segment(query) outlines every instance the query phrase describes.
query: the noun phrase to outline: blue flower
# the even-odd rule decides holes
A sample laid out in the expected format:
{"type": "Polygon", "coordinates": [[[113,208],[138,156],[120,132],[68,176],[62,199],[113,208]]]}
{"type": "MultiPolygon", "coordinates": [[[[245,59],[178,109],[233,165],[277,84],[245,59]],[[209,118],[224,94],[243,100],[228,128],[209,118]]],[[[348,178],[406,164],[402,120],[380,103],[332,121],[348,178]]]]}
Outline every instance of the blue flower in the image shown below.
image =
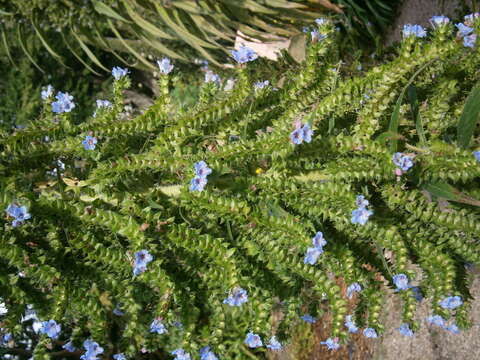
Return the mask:
{"type": "Polygon", "coordinates": [[[395,154],[394,152],[392,159],[393,163],[403,171],[407,171],[414,165],[413,161],[411,157],[400,152],[396,152],[395,154]]]}
{"type": "Polygon", "coordinates": [[[206,346],[201,349],[200,350],[199,355],[200,353],[200,360],[218,360],[217,356],[211,351],[209,346],[206,346]]]}
{"type": "Polygon", "coordinates": [[[458,327],[454,322],[453,324],[449,325],[443,327],[444,329],[451,332],[455,334],[459,334],[460,332],[459,328],[458,327]]]}
{"type": "Polygon", "coordinates": [[[262,341],[259,335],[255,334],[250,331],[246,336],[244,342],[248,347],[253,348],[264,346],[263,345],[262,341]]]}
{"type": "Polygon", "coordinates": [[[119,79],[125,76],[129,73],[129,70],[127,69],[122,68],[118,67],[113,67],[112,72],[112,74],[116,81],[117,80],[121,80],[119,79]]]}
{"type": "Polygon", "coordinates": [[[415,37],[419,37],[421,38],[426,37],[427,34],[425,29],[420,25],[405,24],[402,31],[404,37],[415,36],[415,37]]]}
{"type": "Polygon", "coordinates": [[[123,353],[120,353],[113,355],[113,358],[116,360],[126,360],[126,358],[124,354],[123,353]]]}
{"type": "Polygon", "coordinates": [[[448,297],[439,302],[439,303],[442,308],[452,310],[462,305],[463,303],[462,298],[459,296],[452,296],[448,297]]]}
{"type": "Polygon", "coordinates": [[[306,315],[301,316],[301,319],[306,322],[312,324],[316,322],[316,319],[314,317],[309,314],[304,314],[306,315]]]}
{"type": "Polygon", "coordinates": [[[314,246],[314,247],[318,247],[321,248],[327,244],[327,241],[324,239],[323,234],[322,232],[318,231],[314,237],[312,238],[312,242],[314,246]]]}
{"type": "Polygon", "coordinates": [[[472,26],[474,25],[475,20],[479,18],[480,17],[480,13],[476,12],[477,13],[474,13],[464,16],[464,21],[467,25],[472,26]]]}
{"type": "Polygon", "coordinates": [[[347,287],[347,297],[351,299],[353,295],[353,293],[358,292],[360,292],[362,289],[361,285],[357,282],[355,282],[353,283],[347,287]]]}
{"type": "Polygon", "coordinates": [[[12,227],[16,227],[20,225],[26,220],[30,219],[31,218],[31,214],[29,214],[26,207],[24,206],[18,206],[14,204],[9,204],[6,210],[6,211],[8,215],[14,218],[12,222],[12,227]]]}
{"type": "Polygon", "coordinates": [[[301,128],[297,128],[290,134],[290,138],[292,143],[297,145],[302,143],[303,141],[303,132],[301,128]]]}
{"type": "Polygon", "coordinates": [[[142,250],[135,253],[134,269],[133,271],[135,276],[136,276],[146,271],[146,268],[149,262],[153,261],[153,256],[147,251],[149,250],[142,250]]]}
{"type": "Polygon", "coordinates": [[[357,224],[365,225],[369,218],[373,213],[373,211],[365,209],[366,208],[360,208],[352,211],[352,215],[351,222],[353,224],[357,224]]]}
{"type": "Polygon", "coordinates": [[[291,142],[294,144],[300,144],[304,141],[308,143],[310,143],[312,139],[313,131],[310,127],[310,125],[308,124],[303,124],[303,125],[299,122],[295,125],[295,129],[290,135],[291,142]]]}
{"type": "Polygon", "coordinates": [[[365,199],[366,198],[362,195],[358,195],[355,202],[356,206],[360,209],[366,208],[369,204],[369,201],[365,199]]]}
{"type": "Polygon", "coordinates": [[[468,26],[462,23],[459,23],[455,25],[457,27],[460,36],[464,37],[470,34],[474,31],[474,28],[468,26]]]}
{"type": "Polygon", "coordinates": [[[230,296],[225,299],[224,299],[223,303],[232,306],[240,306],[248,301],[247,291],[242,288],[238,287],[232,291],[232,292],[230,296]]]}
{"type": "Polygon", "coordinates": [[[317,262],[319,256],[324,252],[322,248],[318,247],[309,247],[307,250],[307,251],[304,258],[304,264],[308,264],[313,265],[317,262]]]}
{"type": "Polygon", "coordinates": [[[94,150],[98,141],[97,140],[96,138],[89,135],[88,134],[82,142],[83,145],[85,150],[94,150]]]}
{"type": "Polygon", "coordinates": [[[413,331],[410,329],[409,324],[405,323],[403,323],[398,330],[402,335],[410,337],[414,335],[413,331]]]}
{"type": "Polygon", "coordinates": [[[83,342],[83,346],[86,351],[80,358],[80,359],[85,360],[98,360],[97,355],[102,354],[105,350],[101,347],[100,347],[98,343],[90,339],[88,339],[83,342]]]}
{"type": "Polygon", "coordinates": [[[241,64],[252,61],[258,58],[258,54],[252,49],[248,47],[242,45],[239,49],[238,51],[234,50],[231,52],[234,59],[240,64],[241,64]]]}
{"type": "Polygon", "coordinates": [[[53,339],[57,339],[61,331],[61,325],[57,324],[55,320],[49,320],[41,323],[41,327],[39,330],[40,333],[45,334],[49,337],[53,339]]]}
{"type": "Polygon", "coordinates": [[[196,177],[192,179],[190,183],[190,191],[203,191],[203,190],[207,183],[207,178],[201,177],[196,177]]]}
{"type": "Polygon", "coordinates": [[[198,177],[205,178],[210,174],[212,173],[212,169],[208,167],[205,161],[199,161],[194,164],[195,174],[198,177]]]}
{"type": "Polygon", "coordinates": [[[327,19],[323,18],[319,18],[315,19],[316,24],[319,26],[326,24],[328,21],[327,19]]]}
{"type": "Polygon", "coordinates": [[[364,336],[368,338],[377,338],[378,336],[375,330],[376,329],[370,328],[365,328],[363,332],[364,336]]]}
{"type": "Polygon", "coordinates": [[[204,78],[205,83],[209,83],[212,82],[218,85],[219,84],[221,80],[219,75],[214,73],[213,72],[209,70],[210,71],[206,71],[205,76],[205,80],[204,78]]]}
{"type": "Polygon", "coordinates": [[[13,335],[10,333],[5,333],[0,339],[0,345],[4,346],[13,339],[13,335]]]}
{"type": "Polygon", "coordinates": [[[191,360],[190,354],[185,352],[184,350],[180,348],[181,349],[177,349],[171,352],[171,354],[176,356],[174,360],[191,360]]]}
{"type": "Polygon", "coordinates": [[[52,85],[47,85],[47,87],[41,91],[41,96],[42,100],[46,100],[52,96],[53,95],[54,87],[53,89],[52,85]]]}
{"type": "Polygon", "coordinates": [[[163,323],[159,320],[161,319],[154,319],[151,324],[150,327],[150,332],[153,333],[162,334],[167,333],[167,330],[163,323]]]}
{"type": "Polygon", "coordinates": [[[67,93],[58,92],[56,96],[57,101],[56,101],[51,104],[52,106],[52,111],[55,113],[59,113],[70,112],[75,106],[74,102],[71,100],[73,100],[73,96],[72,96],[67,93]]]}
{"type": "Polygon", "coordinates": [[[112,107],[112,103],[110,101],[106,100],[98,100],[97,98],[96,103],[97,108],[107,107],[108,108],[112,107]]]}
{"type": "Polygon", "coordinates": [[[463,45],[466,47],[474,48],[476,42],[477,36],[476,34],[470,34],[472,35],[465,36],[463,39],[463,45]]]}
{"type": "Polygon", "coordinates": [[[70,341],[68,342],[62,346],[62,348],[70,352],[75,352],[77,350],[75,346],[73,345],[72,341],[70,341]]]}
{"type": "Polygon", "coordinates": [[[409,288],[410,287],[408,283],[409,281],[407,275],[406,275],[402,273],[393,276],[393,281],[397,288],[396,290],[405,290],[409,288]]]}
{"type": "Polygon", "coordinates": [[[480,161],[480,151],[474,151],[473,154],[475,158],[479,163],[480,161]]]}
{"type": "Polygon", "coordinates": [[[347,315],[345,318],[346,320],[344,323],[350,333],[356,333],[358,330],[358,328],[354,322],[353,320],[352,322],[352,317],[351,315],[347,315]]]}
{"type": "Polygon", "coordinates": [[[413,295],[415,299],[419,302],[423,300],[423,296],[420,287],[416,286],[411,286],[411,290],[413,291],[413,295]]]}
{"type": "Polygon", "coordinates": [[[121,316],[125,315],[123,311],[121,309],[119,304],[118,303],[113,311],[113,315],[114,314],[117,316],[121,316]]]}
{"type": "Polygon", "coordinates": [[[321,33],[316,29],[315,29],[311,31],[310,30],[311,40],[315,42],[320,41],[326,38],[328,36],[326,35],[321,33]]]}
{"type": "Polygon", "coordinates": [[[309,124],[304,124],[302,128],[303,136],[303,140],[308,143],[310,143],[312,139],[313,131],[311,129],[309,124]]]}
{"type": "Polygon", "coordinates": [[[269,344],[266,345],[267,348],[271,350],[277,351],[282,349],[282,344],[277,340],[276,336],[272,336],[269,341],[269,344]]]}
{"type": "Polygon", "coordinates": [[[426,319],[428,323],[432,324],[442,327],[446,326],[445,325],[445,320],[439,315],[433,315],[435,316],[430,316],[426,319]]]}
{"type": "Polygon", "coordinates": [[[165,57],[160,60],[162,61],[157,60],[157,64],[159,67],[161,73],[164,74],[168,74],[172,71],[174,67],[172,63],[171,65],[171,61],[169,58],[165,57]]]}
{"type": "Polygon", "coordinates": [[[439,27],[443,25],[447,24],[451,21],[450,20],[448,17],[441,15],[439,16],[433,16],[430,20],[430,22],[434,28],[439,27]]]}
{"type": "Polygon", "coordinates": [[[337,350],[340,346],[340,344],[338,342],[338,338],[329,338],[325,341],[319,343],[326,345],[329,350],[337,350]]]}
{"type": "Polygon", "coordinates": [[[262,89],[270,85],[269,80],[264,80],[266,81],[260,81],[255,83],[254,85],[255,89],[262,89]]]}

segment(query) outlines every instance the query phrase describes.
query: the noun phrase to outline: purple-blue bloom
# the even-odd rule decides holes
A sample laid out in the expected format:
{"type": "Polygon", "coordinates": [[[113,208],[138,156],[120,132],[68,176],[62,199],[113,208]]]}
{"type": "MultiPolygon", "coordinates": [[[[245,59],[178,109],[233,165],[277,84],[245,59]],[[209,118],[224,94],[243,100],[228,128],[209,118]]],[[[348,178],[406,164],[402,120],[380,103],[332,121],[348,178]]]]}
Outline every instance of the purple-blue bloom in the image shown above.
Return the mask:
{"type": "Polygon", "coordinates": [[[328,21],[327,19],[323,18],[319,18],[315,19],[316,24],[319,26],[326,24],[328,21]]]}
{"type": "Polygon", "coordinates": [[[313,131],[310,127],[311,126],[307,123],[308,124],[304,124],[302,128],[303,136],[303,141],[307,142],[305,143],[310,143],[312,139],[313,131]]]}
{"type": "Polygon", "coordinates": [[[254,85],[255,89],[262,89],[270,85],[269,80],[264,80],[266,81],[260,81],[255,83],[254,85]]]}
{"type": "Polygon", "coordinates": [[[200,350],[199,355],[200,353],[200,360],[218,360],[217,356],[212,352],[209,346],[206,346],[201,349],[200,350]]]}
{"type": "Polygon", "coordinates": [[[18,206],[14,204],[9,204],[6,210],[6,211],[8,215],[14,218],[12,222],[12,227],[16,227],[20,225],[26,220],[30,219],[31,218],[31,214],[29,214],[26,207],[24,206],[18,206]]]}
{"type": "Polygon", "coordinates": [[[474,48],[476,42],[477,36],[476,34],[470,34],[472,35],[465,36],[463,39],[463,45],[466,47],[474,48]]]}
{"type": "Polygon", "coordinates": [[[5,345],[12,340],[13,340],[13,335],[10,333],[5,333],[2,337],[1,335],[0,345],[5,345]]]}
{"type": "Polygon", "coordinates": [[[307,250],[307,251],[304,258],[304,264],[308,264],[313,265],[317,262],[319,256],[324,252],[322,247],[309,247],[307,250]]]}
{"type": "Polygon", "coordinates": [[[353,320],[352,322],[352,317],[351,315],[347,315],[345,318],[346,320],[344,323],[350,333],[356,333],[358,330],[358,328],[354,322],[353,320]]]}
{"type": "Polygon", "coordinates": [[[417,286],[411,286],[411,290],[413,291],[413,295],[415,299],[419,302],[423,300],[423,296],[421,292],[421,289],[417,286]]]}
{"type": "Polygon", "coordinates": [[[206,162],[202,160],[202,161],[197,162],[194,164],[195,174],[198,177],[206,178],[208,175],[212,173],[212,169],[207,166],[206,162]]]}
{"type": "Polygon", "coordinates": [[[370,328],[365,328],[363,332],[364,336],[368,338],[377,338],[378,336],[375,330],[376,329],[370,328]]]}
{"type": "Polygon", "coordinates": [[[320,41],[326,38],[327,36],[327,35],[320,33],[318,29],[313,29],[315,30],[310,31],[311,39],[313,41],[320,41]]]}
{"type": "Polygon", "coordinates": [[[112,107],[112,105],[110,101],[106,100],[98,100],[97,98],[96,103],[97,108],[107,107],[108,108],[112,107]]]}
{"type": "Polygon", "coordinates": [[[53,339],[57,339],[61,331],[61,325],[57,324],[55,320],[49,320],[41,323],[41,327],[39,331],[40,333],[45,334],[49,337],[53,339]]]}
{"type": "Polygon", "coordinates": [[[302,125],[301,123],[297,123],[295,127],[295,129],[290,135],[291,142],[294,144],[300,144],[304,141],[308,143],[310,143],[312,139],[313,131],[308,123],[302,125]]]}
{"type": "Polygon", "coordinates": [[[121,309],[119,304],[118,303],[113,311],[113,315],[114,314],[117,316],[123,316],[124,314],[124,313],[121,309]]]}
{"type": "Polygon", "coordinates": [[[41,96],[42,100],[46,100],[52,96],[53,95],[54,87],[53,89],[52,85],[47,85],[47,87],[41,91],[41,96]]]}
{"type": "Polygon", "coordinates": [[[124,354],[122,353],[117,353],[119,354],[114,354],[113,357],[115,360],[126,360],[126,358],[124,354]]]}
{"type": "Polygon", "coordinates": [[[77,350],[75,346],[73,345],[72,341],[70,341],[68,342],[62,346],[62,348],[70,352],[75,352],[77,350]]]}
{"type": "Polygon", "coordinates": [[[57,101],[53,102],[52,103],[52,111],[55,113],[59,113],[70,112],[75,106],[74,102],[71,100],[73,100],[73,96],[72,96],[67,93],[58,92],[56,96],[57,101]]]}
{"type": "Polygon", "coordinates": [[[168,74],[172,71],[174,67],[171,61],[168,57],[164,57],[161,61],[157,60],[157,64],[159,67],[161,73],[164,74],[168,74]]]}
{"type": "Polygon", "coordinates": [[[439,303],[442,308],[452,310],[462,305],[463,303],[462,298],[459,296],[450,296],[440,301],[439,303]]]}
{"type": "Polygon", "coordinates": [[[365,225],[369,218],[373,213],[373,211],[365,209],[366,208],[359,208],[352,211],[352,215],[351,222],[353,224],[358,224],[365,225]]]}
{"type": "Polygon", "coordinates": [[[448,17],[441,15],[439,16],[433,16],[430,20],[430,22],[434,28],[447,24],[451,21],[450,20],[448,17]]]}
{"type": "Polygon", "coordinates": [[[259,335],[255,334],[250,331],[246,336],[244,342],[248,347],[253,348],[264,346],[263,345],[262,341],[259,335]]]}
{"type": "Polygon", "coordinates": [[[445,320],[439,315],[432,315],[434,316],[430,316],[426,319],[428,323],[432,324],[442,327],[446,326],[445,325],[445,320]]]}
{"type": "Polygon", "coordinates": [[[210,71],[206,71],[205,76],[205,80],[204,78],[205,83],[209,83],[212,82],[218,85],[220,82],[220,76],[209,70],[210,71]]]}
{"type": "Polygon", "coordinates": [[[402,273],[393,276],[393,281],[395,285],[398,288],[395,290],[405,290],[409,288],[409,281],[407,275],[406,275],[402,273]]]}
{"type": "Polygon", "coordinates": [[[403,171],[407,171],[414,165],[413,161],[411,157],[400,152],[396,152],[393,156],[392,159],[393,163],[399,168],[403,171]]]}
{"type": "Polygon", "coordinates": [[[460,36],[464,37],[472,33],[474,30],[473,28],[462,23],[459,23],[455,25],[457,28],[460,36]]]}
{"type": "Polygon", "coordinates": [[[85,360],[98,360],[97,355],[102,354],[104,350],[102,347],[100,347],[98,343],[90,339],[88,339],[83,342],[83,346],[86,351],[80,358],[80,359],[85,360]]]}
{"type": "Polygon", "coordinates": [[[475,19],[476,19],[480,18],[480,13],[476,12],[477,13],[474,13],[464,16],[464,22],[468,25],[469,25],[473,26],[474,24],[475,19]]]}
{"type": "Polygon", "coordinates": [[[312,324],[316,322],[316,319],[314,317],[309,314],[304,314],[306,315],[301,316],[301,319],[306,322],[311,323],[312,323],[312,324]]]}
{"type": "Polygon", "coordinates": [[[226,299],[224,299],[223,303],[232,306],[240,306],[248,301],[247,291],[240,287],[236,287],[226,299]]]}
{"type": "Polygon", "coordinates": [[[118,67],[113,67],[112,72],[112,74],[115,79],[115,80],[119,80],[121,78],[125,76],[129,73],[129,70],[127,69],[122,68],[118,67]]]}
{"type": "Polygon", "coordinates": [[[479,163],[480,161],[480,151],[474,151],[473,154],[475,158],[479,163]]]}
{"type": "Polygon", "coordinates": [[[181,349],[177,349],[171,352],[171,354],[176,356],[174,360],[191,360],[190,354],[185,352],[184,350],[180,348],[181,349]]]}
{"type": "Polygon", "coordinates": [[[340,344],[338,342],[338,338],[329,338],[325,341],[319,343],[326,345],[329,350],[337,350],[340,346],[340,344]]]}
{"type": "Polygon", "coordinates": [[[163,323],[159,320],[161,319],[154,319],[151,324],[150,327],[150,332],[153,333],[162,334],[167,333],[167,330],[163,323]]]}
{"type": "Polygon", "coordinates": [[[234,50],[231,52],[234,59],[240,64],[241,64],[252,61],[258,58],[258,54],[252,49],[248,47],[242,45],[238,50],[234,50]]]}
{"type": "Polygon", "coordinates": [[[322,232],[318,231],[314,237],[312,238],[312,242],[314,246],[314,247],[318,247],[321,248],[327,244],[327,241],[324,239],[323,234],[322,232]]]}
{"type": "Polygon", "coordinates": [[[269,341],[269,344],[266,345],[267,348],[271,350],[277,351],[282,349],[282,344],[277,340],[276,336],[272,336],[269,341]]]}
{"type": "Polygon", "coordinates": [[[453,324],[449,325],[443,327],[444,329],[451,332],[455,334],[459,334],[460,332],[459,328],[458,327],[454,322],[453,324]]]}
{"type": "Polygon", "coordinates": [[[83,145],[85,150],[94,150],[98,141],[97,140],[96,138],[89,135],[88,134],[82,142],[83,145]]]}
{"type": "Polygon", "coordinates": [[[424,28],[420,25],[405,24],[402,31],[404,37],[415,36],[415,37],[419,37],[421,38],[426,37],[427,34],[424,28]]]}
{"type": "Polygon", "coordinates": [[[410,337],[414,335],[413,331],[410,329],[409,324],[405,323],[403,323],[399,328],[398,330],[402,335],[410,337]]]}
{"type": "Polygon", "coordinates": [[[357,282],[355,282],[353,283],[347,287],[347,297],[351,299],[354,292],[360,292],[362,289],[361,285],[357,282]]]}
{"type": "Polygon", "coordinates": [[[355,202],[356,206],[360,209],[365,208],[369,205],[369,201],[365,199],[366,198],[362,195],[358,195],[355,202]]]}
{"type": "Polygon", "coordinates": [[[153,257],[147,250],[143,249],[145,250],[138,251],[134,254],[135,258],[134,267],[134,275],[136,276],[146,271],[146,268],[149,262],[153,261],[153,257]]]}
{"type": "Polygon", "coordinates": [[[301,128],[297,128],[290,134],[290,138],[292,143],[297,145],[302,143],[303,141],[303,132],[301,128]]]}
{"type": "Polygon", "coordinates": [[[203,177],[196,177],[192,179],[190,183],[190,191],[203,191],[203,190],[207,183],[207,178],[203,177]]]}

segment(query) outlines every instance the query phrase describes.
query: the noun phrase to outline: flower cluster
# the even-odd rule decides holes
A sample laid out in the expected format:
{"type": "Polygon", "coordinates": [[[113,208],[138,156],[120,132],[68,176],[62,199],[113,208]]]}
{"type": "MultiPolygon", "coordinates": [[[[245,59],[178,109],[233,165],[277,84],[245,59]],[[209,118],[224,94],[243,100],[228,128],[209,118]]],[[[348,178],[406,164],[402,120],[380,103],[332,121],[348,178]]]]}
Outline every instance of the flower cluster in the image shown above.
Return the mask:
{"type": "Polygon", "coordinates": [[[238,50],[232,50],[232,53],[231,51],[233,57],[237,63],[241,64],[252,61],[258,58],[258,54],[252,49],[248,47],[242,45],[238,50]]]}
{"type": "Polygon", "coordinates": [[[323,248],[327,243],[325,239],[323,237],[323,233],[321,232],[317,232],[315,236],[312,239],[313,247],[308,248],[304,259],[304,263],[307,264],[314,265],[317,261],[319,256],[324,252],[323,248]]]}
{"type": "Polygon", "coordinates": [[[212,352],[209,346],[206,346],[201,349],[200,350],[199,354],[200,356],[200,360],[218,360],[218,359],[214,352],[212,352]]]}
{"type": "Polygon", "coordinates": [[[353,283],[347,287],[347,297],[351,299],[353,295],[353,293],[358,292],[360,292],[362,289],[361,285],[359,283],[355,282],[353,283]]]}
{"type": "Polygon", "coordinates": [[[448,17],[441,15],[437,16],[433,16],[430,20],[430,22],[434,28],[436,28],[447,24],[451,21],[450,20],[448,17]]]}
{"type": "Polygon", "coordinates": [[[407,290],[408,289],[412,286],[410,285],[409,284],[408,276],[402,273],[401,274],[397,274],[393,276],[393,281],[397,289],[395,291],[407,290]]]}
{"type": "Polygon", "coordinates": [[[173,70],[174,66],[169,58],[165,57],[161,59],[163,60],[157,60],[157,64],[162,74],[168,74],[173,70]]]}
{"type": "Polygon", "coordinates": [[[226,299],[224,299],[223,303],[232,306],[240,306],[248,301],[247,291],[242,288],[238,287],[236,287],[226,299]]]}
{"type": "Polygon", "coordinates": [[[130,70],[118,67],[113,67],[112,71],[112,75],[114,78],[114,79],[118,81],[119,80],[123,77],[128,76],[126,75],[130,72],[128,71],[130,70]]]}
{"type": "Polygon", "coordinates": [[[82,142],[83,145],[85,150],[94,150],[96,146],[97,142],[97,139],[94,137],[89,135],[88,134],[82,142]]]}
{"type": "Polygon", "coordinates": [[[41,97],[44,101],[51,97],[53,94],[54,88],[49,83],[46,88],[41,91],[41,97]]]}
{"type": "Polygon", "coordinates": [[[474,26],[475,20],[479,17],[478,13],[473,13],[464,17],[464,23],[457,23],[456,26],[458,30],[458,36],[463,38],[463,46],[473,48],[475,45],[477,37],[477,34],[474,33],[474,26]]]}
{"type": "Polygon", "coordinates": [[[254,83],[254,88],[258,90],[259,89],[263,89],[269,86],[270,83],[269,80],[264,80],[266,81],[261,81],[254,83]]]}
{"type": "Polygon", "coordinates": [[[162,334],[167,333],[167,330],[164,324],[162,323],[160,318],[158,318],[153,320],[150,326],[150,332],[153,333],[162,334]]]}
{"type": "Polygon", "coordinates": [[[400,175],[404,172],[408,171],[414,164],[411,156],[400,152],[397,152],[393,154],[392,159],[393,162],[397,167],[396,173],[400,175]]]}
{"type": "Polygon", "coordinates": [[[53,339],[57,339],[60,334],[61,330],[61,325],[57,324],[55,320],[49,320],[41,323],[41,328],[39,329],[39,333],[44,334],[53,339]]]}
{"type": "Polygon", "coordinates": [[[80,358],[80,359],[85,360],[97,360],[100,359],[96,356],[103,353],[104,349],[100,347],[98,343],[90,339],[88,339],[83,342],[83,346],[85,350],[85,352],[80,358]]]}
{"type": "Polygon", "coordinates": [[[206,185],[208,181],[207,176],[212,173],[212,169],[208,167],[205,161],[201,161],[194,164],[195,176],[191,181],[190,186],[190,191],[203,191],[203,190],[206,185]]]}
{"type": "Polygon", "coordinates": [[[153,261],[153,256],[147,251],[149,250],[141,250],[135,253],[134,269],[133,270],[134,277],[146,271],[146,268],[149,262],[153,261]]]}
{"type": "Polygon", "coordinates": [[[446,320],[439,315],[434,315],[432,316],[427,317],[427,323],[438,326],[442,328],[455,334],[461,333],[458,327],[454,321],[450,324],[448,324],[446,320]]]}
{"type": "Polygon", "coordinates": [[[71,112],[72,109],[76,107],[73,101],[73,96],[72,96],[67,93],[58,92],[56,96],[57,101],[53,102],[52,101],[51,107],[52,105],[52,111],[55,113],[60,113],[71,112]]]}
{"type": "Polygon", "coordinates": [[[358,224],[365,225],[371,215],[373,215],[373,211],[372,210],[368,210],[367,207],[369,205],[369,201],[365,199],[363,195],[358,195],[356,199],[356,203],[357,207],[356,209],[352,211],[351,223],[354,224],[358,224]]]}
{"type": "Polygon", "coordinates": [[[297,121],[295,124],[295,129],[290,135],[290,139],[292,143],[297,145],[300,144],[305,141],[306,143],[310,143],[312,139],[313,131],[308,123],[304,124],[301,124],[303,123],[297,121]]]}
{"type": "Polygon", "coordinates": [[[175,355],[175,359],[173,360],[191,360],[190,354],[184,351],[186,350],[180,348],[171,352],[172,355],[175,355]]]}
{"type": "Polygon", "coordinates": [[[10,204],[6,209],[7,214],[12,217],[14,218],[12,222],[12,227],[16,227],[20,225],[26,220],[30,219],[31,218],[31,214],[29,214],[26,207],[24,206],[19,206],[14,204],[10,204]]]}
{"type": "Polygon", "coordinates": [[[402,32],[404,38],[411,36],[422,38],[427,36],[426,30],[420,25],[405,24],[403,27],[402,32]]]}
{"type": "Polygon", "coordinates": [[[462,305],[463,303],[462,298],[459,296],[451,296],[444,299],[439,302],[440,306],[445,309],[452,310],[462,305]]]}
{"type": "Polygon", "coordinates": [[[318,42],[326,38],[327,36],[326,34],[320,33],[321,32],[317,29],[315,29],[311,31],[310,32],[312,42],[318,42]]]}

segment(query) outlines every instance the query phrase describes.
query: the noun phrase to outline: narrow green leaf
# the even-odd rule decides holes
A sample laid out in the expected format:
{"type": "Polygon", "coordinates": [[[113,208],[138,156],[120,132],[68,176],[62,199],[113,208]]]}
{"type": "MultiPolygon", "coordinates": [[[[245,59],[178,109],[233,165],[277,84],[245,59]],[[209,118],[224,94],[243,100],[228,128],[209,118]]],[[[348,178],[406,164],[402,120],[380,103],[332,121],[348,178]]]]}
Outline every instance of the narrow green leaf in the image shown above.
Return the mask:
{"type": "Polygon", "coordinates": [[[457,137],[458,145],[466,149],[469,145],[475,129],[475,127],[478,122],[480,118],[480,86],[477,85],[471,92],[468,97],[464,106],[464,108],[458,124],[457,131],[457,137]]]}
{"type": "Polygon", "coordinates": [[[408,87],[408,97],[410,104],[412,115],[415,122],[417,133],[421,146],[426,146],[426,142],[427,142],[424,131],[421,116],[419,112],[418,100],[417,95],[416,88],[413,84],[408,87]]]}
{"type": "Polygon", "coordinates": [[[71,31],[73,35],[85,53],[92,61],[94,63],[99,67],[107,72],[111,71],[101,64],[101,63],[91,50],[88,47],[81,38],[72,27],[71,31]]]}
{"type": "Polygon", "coordinates": [[[67,67],[63,62],[61,56],[56,52],[53,49],[46,40],[44,35],[37,25],[36,26],[36,21],[32,20],[32,25],[38,37],[47,51],[55,58],[64,66],[67,67]]]}
{"type": "Polygon", "coordinates": [[[9,45],[7,40],[5,31],[4,31],[3,27],[1,27],[2,41],[3,44],[8,58],[13,66],[16,68],[18,68],[11,55],[9,45]]]}
{"type": "Polygon", "coordinates": [[[122,0],[123,4],[127,12],[130,17],[139,27],[153,35],[160,38],[169,39],[174,39],[174,37],[165,32],[161,30],[156,26],[147,21],[137,14],[137,13],[129,4],[126,0],[122,0]]]}
{"type": "Polygon", "coordinates": [[[456,202],[477,206],[480,206],[480,201],[471,197],[466,195],[447,183],[441,182],[434,183],[430,183],[423,185],[423,189],[427,191],[436,197],[456,202]]]}
{"type": "Polygon", "coordinates": [[[81,56],[76,52],[66,39],[65,35],[62,32],[62,38],[64,42],[69,50],[87,69],[93,73],[98,76],[101,76],[101,74],[100,74],[93,69],[89,64],[85,62],[81,56]]]}
{"type": "Polygon", "coordinates": [[[93,2],[93,3],[95,11],[96,11],[100,14],[119,20],[126,23],[131,23],[131,22],[123,17],[110,7],[102,2],[95,0],[93,2]]]}
{"type": "Polygon", "coordinates": [[[40,72],[44,73],[46,72],[42,69],[31,55],[28,50],[26,46],[24,41],[23,36],[21,29],[21,25],[20,27],[19,23],[16,27],[17,32],[17,36],[20,46],[27,57],[30,61],[40,72]]]}

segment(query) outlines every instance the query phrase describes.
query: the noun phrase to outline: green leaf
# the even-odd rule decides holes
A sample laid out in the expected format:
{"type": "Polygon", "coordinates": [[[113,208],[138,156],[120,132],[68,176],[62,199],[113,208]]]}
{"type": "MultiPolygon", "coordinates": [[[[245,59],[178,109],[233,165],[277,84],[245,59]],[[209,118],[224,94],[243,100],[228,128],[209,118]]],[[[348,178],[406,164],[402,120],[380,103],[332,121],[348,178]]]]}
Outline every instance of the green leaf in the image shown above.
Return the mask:
{"type": "Polygon", "coordinates": [[[101,76],[101,74],[95,71],[89,64],[84,61],[82,57],[78,54],[68,42],[66,39],[66,38],[62,32],[62,38],[67,47],[70,51],[87,69],[93,73],[98,76],[101,76]]]}
{"type": "Polygon", "coordinates": [[[436,197],[456,202],[477,206],[480,206],[480,201],[464,194],[452,186],[446,183],[440,182],[430,183],[423,185],[423,189],[427,191],[436,197]]]}
{"type": "Polygon", "coordinates": [[[82,49],[86,54],[92,61],[94,63],[99,67],[107,72],[111,71],[101,64],[101,63],[91,50],[88,47],[73,28],[72,27],[71,32],[81,47],[82,49]]]}
{"type": "Polygon", "coordinates": [[[416,88],[413,84],[408,87],[408,97],[410,104],[412,115],[414,119],[416,126],[417,134],[419,138],[420,144],[422,146],[426,146],[426,142],[427,142],[424,131],[421,116],[419,112],[419,109],[417,95],[416,88]]]}
{"type": "Polygon", "coordinates": [[[32,26],[33,26],[38,38],[39,38],[46,50],[58,61],[64,66],[68,68],[63,62],[62,57],[57,53],[56,53],[46,40],[44,35],[37,25],[36,24],[34,20],[32,20],[32,26]]]}
{"type": "Polygon", "coordinates": [[[457,137],[458,145],[466,149],[469,145],[475,129],[475,127],[479,120],[480,116],[480,86],[477,85],[471,92],[468,97],[465,104],[463,111],[458,124],[457,131],[457,137]]]}
{"type": "Polygon", "coordinates": [[[0,29],[2,38],[2,42],[4,46],[7,56],[11,63],[15,68],[17,68],[17,64],[14,61],[12,57],[10,52],[10,48],[6,37],[6,33],[3,28],[2,26],[0,29]]]}
{"type": "Polygon", "coordinates": [[[93,3],[95,11],[96,11],[100,14],[122,21],[126,23],[131,23],[131,22],[123,17],[110,7],[102,2],[95,0],[93,2],[93,3]]]}

